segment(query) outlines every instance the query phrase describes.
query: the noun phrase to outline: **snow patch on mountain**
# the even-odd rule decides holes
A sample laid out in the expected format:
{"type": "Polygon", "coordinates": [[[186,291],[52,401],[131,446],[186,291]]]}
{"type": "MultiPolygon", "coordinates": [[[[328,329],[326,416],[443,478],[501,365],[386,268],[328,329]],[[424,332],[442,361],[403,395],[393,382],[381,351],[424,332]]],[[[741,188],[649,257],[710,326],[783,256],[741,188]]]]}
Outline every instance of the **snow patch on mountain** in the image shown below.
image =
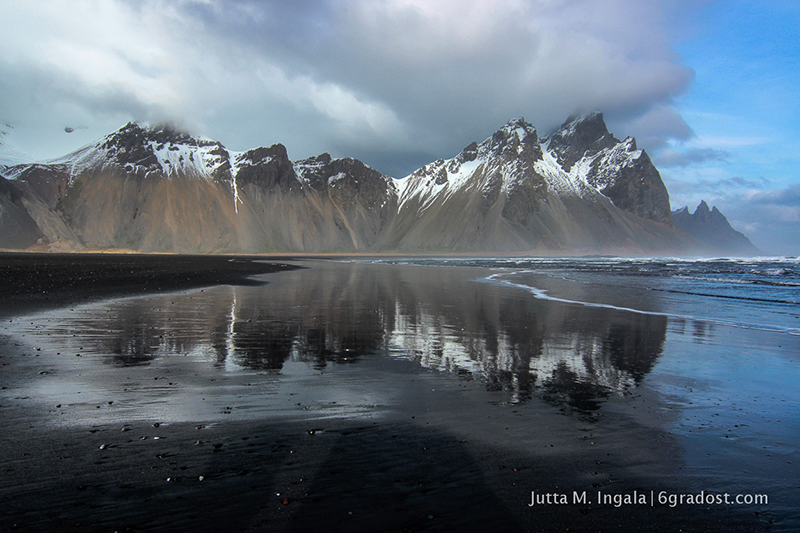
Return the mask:
{"type": "Polygon", "coordinates": [[[558,163],[553,154],[543,149],[542,155],[542,159],[534,162],[534,168],[538,174],[545,178],[551,190],[562,196],[574,195],[584,198],[595,192],[586,181],[585,176],[574,172],[567,173],[558,163]]]}
{"type": "Polygon", "coordinates": [[[330,159],[327,160],[321,156],[317,158],[311,158],[295,161],[292,165],[295,173],[299,181],[303,184],[308,185],[310,181],[309,176],[320,172],[326,165],[330,163],[330,159]]]}
{"type": "Polygon", "coordinates": [[[45,164],[53,166],[65,166],[70,177],[70,181],[87,170],[99,167],[103,167],[106,163],[106,155],[105,151],[100,149],[94,143],[83,147],[63,157],[46,161],[45,164]]]}
{"type": "MultiPolygon", "coordinates": [[[[590,164],[589,169],[593,168],[597,169],[594,179],[595,186],[601,191],[615,184],[623,168],[630,165],[636,160],[640,158],[643,152],[636,148],[635,140],[631,137],[629,137],[608,150],[601,152],[590,158],[583,158],[590,160],[590,164]]],[[[586,164],[581,167],[587,168],[586,164]]]]}
{"type": "Polygon", "coordinates": [[[236,152],[228,150],[227,151],[231,177],[231,186],[233,191],[235,212],[238,214],[239,205],[243,203],[239,195],[239,191],[236,177],[241,167],[244,166],[241,161],[244,152],[236,152]]]}
{"type": "Polygon", "coordinates": [[[220,143],[207,139],[198,139],[163,126],[154,126],[142,127],[135,123],[130,123],[120,129],[63,157],[47,161],[51,165],[66,165],[72,179],[86,172],[94,172],[115,167],[129,173],[139,173],[145,177],[155,174],[160,177],[170,178],[179,174],[209,179],[220,169],[230,165],[230,155],[220,143]]]}
{"type": "Polygon", "coordinates": [[[340,172],[336,174],[329,177],[328,176],[327,182],[329,186],[335,186],[337,182],[342,180],[346,178],[347,176],[344,172],[340,172]]]}
{"type": "Polygon", "coordinates": [[[230,166],[230,157],[227,151],[218,144],[201,144],[193,145],[169,142],[165,143],[159,143],[155,141],[148,141],[147,145],[156,157],[162,172],[168,178],[180,173],[210,180],[214,172],[226,163],[230,166]]]}

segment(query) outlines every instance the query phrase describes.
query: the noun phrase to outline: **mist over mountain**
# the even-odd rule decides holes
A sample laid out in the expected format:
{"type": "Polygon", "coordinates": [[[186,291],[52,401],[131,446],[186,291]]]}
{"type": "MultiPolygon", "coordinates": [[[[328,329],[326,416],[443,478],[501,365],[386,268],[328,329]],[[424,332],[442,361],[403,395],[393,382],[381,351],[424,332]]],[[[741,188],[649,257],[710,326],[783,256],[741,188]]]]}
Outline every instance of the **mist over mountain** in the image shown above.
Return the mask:
{"type": "Polygon", "coordinates": [[[282,144],[233,152],[217,141],[193,137],[171,126],[128,124],[96,142],[48,163],[10,165],[0,169],[0,247],[54,250],[124,250],[190,253],[343,252],[570,254],[595,253],[639,254],[724,252],[718,245],[705,246],[673,225],[668,192],[648,155],[629,137],[620,141],[609,132],[600,112],[568,119],[558,130],[544,137],[523,118],[512,119],[482,142],[473,142],[449,159],[439,159],[400,179],[389,177],[353,158],[333,159],[328,153],[292,162],[282,144]]]}
{"type": "Polygon", "coordinates": [[[764,255],[763,251],[759,250],[744,234],[733,229],[727,219],[715,206],[711,210],[703,199],[692,215],[687,206],[671,212],[675,226],[696,239],[708,245],[720,248],[730,253],[745,255],[764,255]]]}
{"type": "Polygon", "coordinates": [[[0,173],[1,175],[3,170],[11,166],[26,163],[32,160],[30,156],[18,150],[8,142],[9,132],[15,128],[9,124],[5,123],[0,125],[0,173]]]}

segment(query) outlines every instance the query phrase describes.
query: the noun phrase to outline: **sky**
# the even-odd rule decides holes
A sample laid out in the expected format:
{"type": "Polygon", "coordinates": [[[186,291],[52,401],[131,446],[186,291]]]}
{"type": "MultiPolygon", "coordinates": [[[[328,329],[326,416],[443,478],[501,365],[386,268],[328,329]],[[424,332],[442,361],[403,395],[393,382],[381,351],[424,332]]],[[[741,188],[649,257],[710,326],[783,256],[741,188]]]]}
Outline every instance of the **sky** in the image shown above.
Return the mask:
{"type": "Polygon", "coordinates": [[[334,157],[355,156],[384,173],[400,177],[433,160],[453,156],[472,141],[481,141],[511,118],[523,116],[544,136],[573,114],[600,110],[616,137],[634,136],[653,159],[669,190],[673,209],[688,205],[692,211],[703,198],[726,214],[733,225],[767,253],[800,254],[800,2],[713,0],[439,0],[216,1],[212,0],[3,0],[0,9],[0,142],[36,160],[58,157],[108,134],[127,122],[170,123],[196,135],[214,138],[235,151],[282,142],[293,160],[329,151],[334,157]]]}

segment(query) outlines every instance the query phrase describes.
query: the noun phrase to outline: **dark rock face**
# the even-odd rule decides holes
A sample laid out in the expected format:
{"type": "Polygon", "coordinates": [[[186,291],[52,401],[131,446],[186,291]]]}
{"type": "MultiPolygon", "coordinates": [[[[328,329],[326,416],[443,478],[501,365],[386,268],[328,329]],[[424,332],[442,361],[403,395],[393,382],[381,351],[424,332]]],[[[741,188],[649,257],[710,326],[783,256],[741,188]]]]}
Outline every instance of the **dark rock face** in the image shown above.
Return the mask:
{"type": "Polygon", "coordinates": [[[616,206],[639,217],[668,225],[672,224],[668,192],[657,170],[646,153],[637,149],[635,140],[630,137],[621,142],[609,133],[601,113],[594,113],[585,117],[571,118],[549,139],[549,147],[567,173],[579,162],[587,162],[592,166],[586,177],[587,181],[613,201],[616,206]]]}
{"type": "Polygon", "coordinates": [[[464,148],[458,157],[459,162],[463,163],[473,161],[477,158],[478,152],[477,142],[473,142],[464,148]]]}
{"type": "Polygon", "coordinates": [[[587,155],[593,155],[602,150],[610,148],[619,142],[614,136],[610,134],[604,121],[602,113],[593,113],[584,117],[569,117],[559,130],[550,137],[549,147],[557,156],[558,162],[568,173],[575,163],[587,155]]]}
{"type": "MultiPolygon", "coordinates": [[[[503,206],[502,215],[512,222],[525,225],[535,213],[547,190],[546,179],[535,168],[535,162],[543,160],[543,152],[535,128],[521,119],[516,119],[509,122],[506,127],[495,133],[487,150],[498,161],[493,170],[496,177],[512,171],[516,179],[508,183],[507,200],[503,206]]],[[[493,186],[502,188],[502,179],[493,181],[493,186]]]]}
{"type": "Polygon", "coordinates": [[[29,196],[34,196],[44,202],[51,208],[55,209],[66,193],[70,177],[69,169],[64,165],[50,165],[35,164],[24,166],[13,182],[29,196]]]}
{"type": "MultiPolygon", "coordinates": [[[[603,167],[601,158],[597,159],[587,177],[588,181],[612,200],[617,207],[634,214],[642,218],[668,225],[672,225],[669,206],[669,195],[660,175],[647,154],[642,151],[641,155],[627,164],[620,166],[616,173],[616,179],[610,180],[605,180],[609,173],[609,169],[603,167]]],[[[635,152],[636,149],[635,140],[631,138],[629,144],[635,152]]]]}
{"type": "Polygon", "coordinates": [[[353,158],[332,159],[328,152],[317,156],[297,161],[294,168],[299,170],[303,180],[314,190],[327,192],[330,198],[341,206],[349,206],[357,204],[369,209],[379,209],[389,202],[394,190],[390,178],[384,175],[360,161],[353,158]]]}
{"type": "Polygon", "coordinates": [[[333,177],[328,180],[329,193],[332,199],[342,205],[358,204],[370,210],[377,210],[384,206],[389,200],[390,195],[389,182],[382,174],[354,158],[344,158],[332,161],[329,165],[329,171],[333,177]]]}
{"type": "Polygon", "coordinates": [[[287,190],[298,190],[299,186],[292,163],[289,159],[286,149],[282,144],[276,144],[269,147],[257,148],[246,152],[237,158],[237,164],[239,168],[236,178],[237,183],[242,186],[250,184],[269,190],[278,187],[287,190]]]}
{"type": "Polygon", "coordinates": [[[506,161],[517,159],[522,155],[530,162],[541,158],[542,152],[536,129],[522,118],[517,118],[509,121],[505,126],[494,133],[491,138],[481,144],[481,151],[485,154],[491,154],[506,161]]]}
{"type": "Polygon", "coordinates": [[[140,167],[148,171],[157,172],[161,170],[157,157],[149,147],[146,131],[137,124],[129,123],[110,136],[99,147],[107,151],[110,160],[123,167],[128,166],[127,170],[133,170],[133,167],[140,167]]]}
{"type": "Polygon", "coordinates": [[[297,161],[295,165],[295,171],[301,179],[306,181],[314,190],[322,191],[327,189],[328,178],[333,175],[329,166],[332,160],[331,156],[327,153],[297,161]]]}
{"type": "Polygon", "coordinates": [[[676,227],[691,236],[715,249],[725,253],[748,255],[757,255],[764,254],[743,234],[733,229],[727,219],[716,207],[710,210],[707,204],[703,199],[693,214],[689,213],[688,207],[684,207],[671,213],[676,227]]]}

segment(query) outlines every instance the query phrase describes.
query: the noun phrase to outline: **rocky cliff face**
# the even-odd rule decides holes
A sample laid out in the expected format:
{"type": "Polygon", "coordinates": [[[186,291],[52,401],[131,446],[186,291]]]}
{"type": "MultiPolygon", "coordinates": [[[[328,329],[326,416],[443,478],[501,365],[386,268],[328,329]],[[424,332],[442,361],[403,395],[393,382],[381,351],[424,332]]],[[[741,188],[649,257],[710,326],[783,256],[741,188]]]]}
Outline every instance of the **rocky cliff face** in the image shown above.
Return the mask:
{"type": "Polygon", "coordinates": [[[434,161],[402,179],[391,178],[352,158],[334,159],[328,154],[292,162],[282,144],[235,153],[214,140],[198,139],[166,126],[143,127],[133,122],[95,143],[47,164],[9,166],[4,171],[15,194],[5,193],[3,232],[17,224],[30,228],[25,238],[6,247],[27,247],[32,240],[47,248],[131,249],[145,251],[203,252],[383,252],[652,253],[689,251],[694,241],[672,227],[667,192],[654,166],[631,137],[620,142],[609,133],[599,113],[568,120],[558,131],[543,139],[524,119],[513,119],[481,143],[473,142],[453,158],[434,161]]]}
{"type": "Polygon", "coordinates": [[[733,229],[727,219],[716,207],[710,208],[703,199],[693,214],[689,213],[688,207],[684,207],[673,212],[672,215],[675,226],[694,238],[706,244],[714,250],[718,250],[722,253],[729,253],[748,256],[757,255],[763,255],[763,252],[753,245],[751,241],[743,234],[733,229]]]}
{"type": "Polygon", "coordinates": [[[617,207],[646,219],[671,225],[669,195],[660,175],[645,152],[637,149],[636,141],[631,136],[621,142],[608,132],[601,113],[594,113],[584,117],[570,118],[546,143],[564,170],[570,172],[574,168],[578,169],[577,174],[582,174],[587,182],[613,201],[617,207]]]}

